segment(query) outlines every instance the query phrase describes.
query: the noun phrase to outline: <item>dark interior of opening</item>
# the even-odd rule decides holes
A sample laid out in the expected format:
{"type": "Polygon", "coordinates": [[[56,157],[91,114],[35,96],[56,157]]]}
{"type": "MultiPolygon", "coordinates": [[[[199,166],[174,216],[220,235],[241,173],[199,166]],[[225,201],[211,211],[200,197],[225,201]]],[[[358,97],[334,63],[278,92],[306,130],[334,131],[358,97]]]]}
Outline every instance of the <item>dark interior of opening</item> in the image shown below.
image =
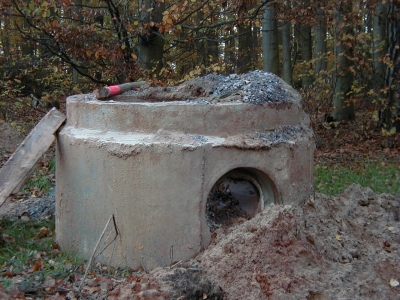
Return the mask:
{"type": "Polygon", "coordinates": [[[257,213],[261,211],[260,198],[260,192],[251,179],[246,176],[241,176],[240,173],[234,172],[229,172],[219,179],[215,184],[209,193],[206,206],[207,222],[211,232],[212,232],[219,228],[227,228],[240,223],[246,220],[253,218],[257,213]]]}

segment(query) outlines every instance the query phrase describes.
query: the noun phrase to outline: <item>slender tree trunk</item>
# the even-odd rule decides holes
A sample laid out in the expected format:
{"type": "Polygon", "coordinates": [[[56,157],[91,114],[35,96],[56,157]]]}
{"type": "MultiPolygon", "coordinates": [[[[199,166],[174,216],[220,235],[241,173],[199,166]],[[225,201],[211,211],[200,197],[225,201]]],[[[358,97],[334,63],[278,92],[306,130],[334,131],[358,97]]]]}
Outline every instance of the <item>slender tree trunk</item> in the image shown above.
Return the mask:
{"type": "Polygon", "coordinates": [[[327,65],[326,56],[327,51],[326,32],[327,32],[326,25],[326,19],[324,11],[321,8],[317,8],[317,24],[315,27],[315,56],[316,60],[315,67],[315,74],[316,74],[327,69],[327,65]]]}
{"type": "MultiPolygon", "coordinates": [[[[72,17],[76,19],[78,24],[81,25],[82,25],[83,18],[81,10],[82,4],[82,0],[74,0],[74,6],[72,10],[73,15],[72,17]]],[[[79,74],[77,70],[73,67],[71,67],[72,77],[72,85],[75,86],[79,83],[79,74]]]]}
{"type": "Polygon", "coordinates": [[[259,69],[260,62],[259,60],[260,56],[256,54],[260,52],[261,47],[260,38],[261,28],[254,23],[252,25],[252,52],[254,53],[251,53],[251,68],[252,70],[257,69],[259,69]]]}
{"type": "Polygon", "coordinates": [[[216,30],[211,29],[207,34],[208,38],[206,41],[206,50],[207,56],[206,60],[211,64],[215,63],[219,61],[219,49],[218,34],[217,30],[216,30]]]}
{"type": "Polygon", "coordinates": [[[282,27],[282,45],[283,73],[283,77],[284,81],[290,85],[292,85],[293,84],[292,79],[292,67],[291,54],[292,50],[291,35],[291,23],[287,21],[286,20],[282,27]]]}
{"type": "Polygon", "coordinates": [[[336,76],[336,80],[333,101],[334,110],[333,115],[334,119],[339,120],[355,120],[355,114],[353,102],[348,101],[348,93],[352,87],[353,77],[350,68],[351,64],[352,52],[351,46],[345,44],[345,36],[353,34],[350,26],[346,24],[345,17],[346,13],[351,12],[351,3],[345,3],[348,1],[337,1],[337,6],[334,13],[335,21],[335,38],[336,76]]]}
{"type": "MultiPolygon", "coordinates": [[[[34,49],[31,42],[27,39],[23,40],[22,41],[22,46],[21,44],[22,52],[23,56],[32,56],[34,52],[34,49]]],[[[24,31],[28,31],[30,27],[29,21],[27,16],[25,16],[22,27],[24,31]]],[[[24,0],[27,6],[28,5],[30,1],[28,0],[24,0]]]]}
{"type": "Polygon", "coordinates": [[[4,14],[1,18],[1,24],[2,28],[1,33],[1,42],[3,53],[3,60],[2,69],[4,69],[4,66],[8,65],[6,61],[10,58],[10,32],[11,32],[9,16],[5,15],[4,14]]]}
{"type": "MultiPolygon", "coordinates": [[[[301,51],[303,65],[302,76],[302,87],[305,88],[309,87],[313,82],[313,77],[310,73],[312,70],[311,59],[312,61],[312,44],[311,25],[303,23],[299,25],[299,39],[301,51]]],[[[310,7],[310,0],[305,0],[304,3],[305,8],[310,7]]]]}
{"type": "Polygon", "coordinates": [[[387,50],[386,47],[386,26],[387,24],[386,5],[382,3],[382,0],[379,0],[376,5],[374,12],[373,23],[373,55],[374,77],[373,81],[374,85],[374,91],[379,94],[384,85],[384,77],[385,71],[384,56],[387,50]]]}
{"type": "Polygon", "coordinates": [[[253,48],[252,33],[251,26],[242,24],[238,26],[239,40],[239,48],[238,50],[239,54],[239,58],[237,62],[237,72],[240,73],[244,73],[248,72],[251,68],[252,62],[251,57],[253,53],[254,49],[253,48]]]}
{"type": "Polygon", "coordinates": [[[157,75],[162,67],[162,62],[164,50],[164,39],[155,26],[150,26],[149,22],[159,23],[162,19],[162,13],[165,9],[165,1],[139,0],[139,18],[143,25],[147,27],[148,31],[142,33],[139,37],[137,48],[139,56],[139,63],[142,68],[149,71],[155,70],[154,71],[157,75]]]}
{"type": "Polygon", "coordinates": [[[390,60],[390,64],[387,64],[385,78],[385,85],[388,89],[386,97],[387,101],[386,105],[382,109],[379,125],[384,128],[389,129],[393,126],[397,127],[395,132],[400,133],[400,1],[391,1],[388,7],[388,45],[387,56],[390,60]]]}
{"type": "Polygon", "coordinates": [[[231,29],[230,32],[229,38],[230,39],[225,42],[224,56],[226,65],[226,73],[228,74],[235,73],[236,67],[237,58],[236,57],[236,52],[235,33],[233,29],[231,29]]]}
{"type": "MultiPolygon", "coordinates": [[[[206,42],[201,35],[201,33],[199,30],[196,34],[195,43],[197,63],[198,65],[202,65],[207,66],[208,61],[207,59],[206,42]]],[[[202,10],[199,10],[196,14],[196,25],[200,25],[203,21],[204,17],[204,14],[202,10]]]]}
{"type": "MultiPolygon", "coordinates": [[[[46,59],[53,55],[52,54],[49,50],[47,50],[49,49],[42,44],[39,47],[39,56],[44,59],[46,59]]],[[[54,8],[50,8],[50,17],[46,19],[49,23],[50,22],[54,19],[55,15],[55,10],[54,8]]],[[[41,39],[43,40],[47,40],[46,44],[50,44],[51,39],[52,38],[47,35],[43,33],[42,35],[41,33],[41,39]]]]}
{"type": "Polygon", "coordinates": [[[279,55],[278,32],[277,23],[276,19],[275,4],[271,3],[271,4],[267,6],[263,14],[262,29],[263,34],[262,35],[263,61],[263,69],[266,71],[271,72],[279,76],[279,55]]]}

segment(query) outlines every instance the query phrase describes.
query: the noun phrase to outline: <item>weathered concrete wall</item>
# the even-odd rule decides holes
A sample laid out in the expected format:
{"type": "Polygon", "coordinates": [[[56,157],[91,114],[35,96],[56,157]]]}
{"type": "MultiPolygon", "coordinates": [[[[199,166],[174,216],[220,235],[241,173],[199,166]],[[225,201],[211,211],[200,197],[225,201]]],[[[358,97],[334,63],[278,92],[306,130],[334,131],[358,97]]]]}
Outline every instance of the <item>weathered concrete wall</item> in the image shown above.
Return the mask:
{"type": "MultiPolygon", "coordinates": [[[[196,82],[187,82],[179,95],[179,87],[171,92],[151,89],[151,100],[145,98],[150,95],[142,91],[114,98],[110,101],[98,101],[92,94],[72,96],[67,99],[67,124],[57,136],[57,173],[56,236],[61,248],[78,251],[81,256],[89,258],[109,217],[114,214],[119,236],[100,256],[98,260],[116,266],[136,268],[141,266],[147,269],[192,257],[208,246],[211,236],[206,220],[206,204],[209,193],[220,177],[234,169],[245,170],[258,184],[264,206],[272,202],[279,204],[292,204],[305,201],[312,191],[312,180],[314,141],[308,118],[302,109],[299,95],[287,85],[269,74],[259,72],[232,79],[233,82],[273,78],[282,93],[259,103],[248,103],[239,100],[250,96],[240,92],[223,101],[214,94],[204,93],[199,96],[185,95],[186,90],[191,91],[196,82]],[[160,102],[163,96],[168,102],[160,102]]],[[[106,234],[112,233],[101,249],[114,238],[114,225],[110,224],[106,234]]],[[[205,79],[198,79],[203,85],[205,79]]]]}

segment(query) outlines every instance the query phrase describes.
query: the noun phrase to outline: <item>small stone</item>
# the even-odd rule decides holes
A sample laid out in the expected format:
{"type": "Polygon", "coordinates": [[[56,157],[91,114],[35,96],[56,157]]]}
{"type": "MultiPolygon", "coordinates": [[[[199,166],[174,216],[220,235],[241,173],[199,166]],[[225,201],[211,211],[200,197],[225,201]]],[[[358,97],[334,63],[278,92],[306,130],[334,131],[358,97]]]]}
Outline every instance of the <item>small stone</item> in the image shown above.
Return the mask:
{"type": "Polygon", "coordinates": [[[395,279],[392,278],[390,281],[390,286],[395,287],[399,286],[399,282],[395,279]]]}

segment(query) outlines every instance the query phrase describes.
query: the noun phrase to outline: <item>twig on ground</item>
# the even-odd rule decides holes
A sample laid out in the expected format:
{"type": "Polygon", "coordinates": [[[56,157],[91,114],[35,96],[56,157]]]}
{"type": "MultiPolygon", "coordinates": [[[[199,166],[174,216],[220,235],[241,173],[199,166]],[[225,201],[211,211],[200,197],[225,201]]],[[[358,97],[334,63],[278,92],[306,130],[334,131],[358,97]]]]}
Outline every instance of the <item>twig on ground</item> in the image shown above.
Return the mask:
{"type": "Polygon", "coordinates": [[[79,294],[84,283],[90,268],[94,258],[95,254],[104,235],[107,229],[109,224],[114,217],[113,213],[108,220],[99,238],[88,263],[85,273],[79,286],[78,290],[79,294]]]}

